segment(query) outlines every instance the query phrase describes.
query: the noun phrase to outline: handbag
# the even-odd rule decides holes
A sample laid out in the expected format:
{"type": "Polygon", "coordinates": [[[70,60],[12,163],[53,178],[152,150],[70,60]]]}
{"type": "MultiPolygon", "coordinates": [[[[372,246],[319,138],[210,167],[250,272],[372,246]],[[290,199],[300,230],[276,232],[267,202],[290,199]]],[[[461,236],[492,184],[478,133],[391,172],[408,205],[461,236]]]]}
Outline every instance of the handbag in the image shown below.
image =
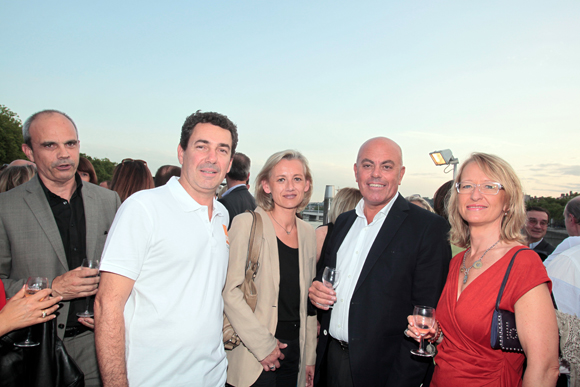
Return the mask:
{"type": "Polygon", "coordinates": [[[500,349],[504,351],[519,352],[524,352],[518,337],[515,317],[515,313],[501,309],[499,307],[503,292],[516,256],[521,251],[531,249],[523,248],[514,253],[502,282],[496,302],[495,308],[492,319],[490,344],[493,349],[500,349]]]}
{"type": "Polygon", "coordinates": [[[0,338],[0,386],[9,387],[85,387],[84,374],[67,352],[62,341],[56,334],[56,319],[32,326],[32,337],[39,342],[39,346],[28,348],[15,348],[14,343],[22,341],[27,337],[28,327],[11,332],[0,338]]]}
{"type": "MultiPolygon", "coordinates": [[[[247,253],[245,278],[240,287],[246,302],[254,313],[257,303],[257,290],[254,281],[256,275],[259,268],[259,258],[262,236],[262,220],[260,214],[249,210],[245,212],[251,213],[253,217],[252,225],[249,238],[248,253],[247,253]]],[[[231,350],[237,347],[241,342],[241,340],[235,331],[224,312],[223,321],[223,339],[225,350],[231,350]]]]}

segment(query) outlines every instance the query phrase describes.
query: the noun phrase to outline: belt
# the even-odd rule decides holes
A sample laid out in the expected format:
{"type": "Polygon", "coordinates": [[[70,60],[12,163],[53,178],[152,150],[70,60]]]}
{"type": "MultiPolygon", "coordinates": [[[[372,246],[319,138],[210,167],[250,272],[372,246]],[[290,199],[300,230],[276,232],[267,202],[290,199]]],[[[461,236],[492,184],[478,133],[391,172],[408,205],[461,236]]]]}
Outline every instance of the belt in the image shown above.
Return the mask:
{"type": "Polygon", "coordinates": [[[77,326],[73,327],[68,327],[66,328],[64,336],[65,338],[72,337],[79,335],[89,330],[89,328],[85,326],[77,326]]]}
{"type": "Polygon", "coordinates": [[[347,342],[333,338],[331,335],[330,338],[334,341],[338,343],[343,351],[348,351],[349,347],[349,346],[348,342],[347,342]]]}

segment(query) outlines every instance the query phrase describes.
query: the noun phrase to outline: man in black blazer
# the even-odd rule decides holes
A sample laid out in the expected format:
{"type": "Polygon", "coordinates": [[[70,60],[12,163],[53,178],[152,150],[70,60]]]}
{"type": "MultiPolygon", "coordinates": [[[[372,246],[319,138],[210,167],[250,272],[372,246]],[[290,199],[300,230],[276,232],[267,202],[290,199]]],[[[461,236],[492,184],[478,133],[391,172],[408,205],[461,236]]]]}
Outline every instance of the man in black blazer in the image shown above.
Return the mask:
{"type": "Polygon", "coordinates": [[[400,147],[390,139],[381,137],[368,140],[360,148],[354,170],[363,199],[355,209],[340,216],[336,222],[322,267],[328,266],[335,267],[340,271],[340,282],[335,292],[322,284],[320,272],[309,290],[311,300],[323,312],[317,355],[316,381],[318,385],[337,386],[420,386],[428,377],[432,359],[413,356],[410,351],[417,347],[417,343],[406,337],[407,316],[412,314],[414,305],[436,306],[446,279],[451,252],[447,239],[448,225],[445,219],[409,203],[397,192],[405,171],[400,147]],[[325,305],[335,304],[330,311],[325,305]]]}
{"type": "Polygon", "coordinates": [[[228,210],[230,222],[228,228],[228,230],[235,216],[248,210],[254,210],[257,206],[254,198],[249,192],[247,184],[249,180],[251,161],[245,154],[238,152],[234,156],[230,170],[226,175],[226,180],[228,189],[219,200],[228,210]]]}
{"type": "Polygon", "coordinates": [[[546,236],[550,213],[544,208],[536,206],[531,206],[526,209],[527,218],[525,228],[527,236],[527,242],[530,248],[532,248],[540,257],[544,261],[554,250],[556,248],[542,238],[546,236]]]}

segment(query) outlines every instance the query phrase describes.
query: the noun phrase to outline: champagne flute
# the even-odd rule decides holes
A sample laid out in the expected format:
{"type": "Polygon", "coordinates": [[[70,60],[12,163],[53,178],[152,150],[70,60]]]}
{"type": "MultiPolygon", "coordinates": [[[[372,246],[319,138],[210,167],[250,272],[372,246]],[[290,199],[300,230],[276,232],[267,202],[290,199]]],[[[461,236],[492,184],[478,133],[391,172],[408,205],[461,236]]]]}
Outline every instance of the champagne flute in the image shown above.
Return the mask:
{"type": "MultiPolygon", "coordinates": [[[[27,281],[25,293],[25,297],[31,296],[44,289],[48,288],[48,278],[44,277],[29,277],[27,281]]],[[[27,337],[25,341],[13,344],[17,347],[31,347],[38,346],[40,343],[33,341],[31,337],[32,333],[32,327],[28,327],[27,337]]]]}
{"type": "MultiPolygon", "coordinates": [[[[84,258],[81,267],[84,268],[94,269],[98,269],[100,265],[100,261],[97,259],[92,259],[84,258]]],[[[85,307],[85,311],[83,312],[78,312],[76,317],[87,318],[93,317],[93,313],[89,311],[90,300],[90,296],[86,297],[85,307]]]]}
{"type": "MultiPolygon", "coordinates": [[[[335,268],[330,267],[326,266],[324,270],[322,278],[322,281],[324,285],[325,286],[334,290],[335,290],[338,285],[339,281],[339,271],[335,268]]],[[[329,309],[333,308],[333,305],[328,305],[329,309]]]]}
{"type": "Polygon", "coordinates": [[[411,350],[410,352],[414,355],[426,357],[431,357],[435,355],[427,352],[423,349],[423,338],[435,324],[435,309],[431,307],[425,306],[415,306],[413,313],[413,320],[415,326],[419,332],[420,336],[420,342],[418,350],[411,350]]]}

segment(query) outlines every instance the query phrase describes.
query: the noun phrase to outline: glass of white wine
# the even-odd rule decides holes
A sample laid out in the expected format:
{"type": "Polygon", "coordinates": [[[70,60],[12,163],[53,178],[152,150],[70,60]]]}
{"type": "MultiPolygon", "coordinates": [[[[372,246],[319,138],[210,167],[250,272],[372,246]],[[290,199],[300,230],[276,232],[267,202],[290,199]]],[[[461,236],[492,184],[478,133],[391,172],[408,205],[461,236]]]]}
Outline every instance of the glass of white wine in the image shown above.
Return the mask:
{"type": "MultiPolygon", "coordinates": [[[[339,281],[339,271],[335,268],[330,267],[326,266],[324,270],[322,278],[322,281],[324,285],[325,286],[334,290],[335,290],[338,285],[339,281]]],[[[333,305],[328,305],[329,308],[333,308],[333,305]]]]}
{"type": "MultiPolygon", "coordinates": [[[[81,267],[84,268],[94,269],[98,269],[100,265],[100,261],[97,259],[92,259],[84,258],[81,267]]],[[[94,314],[89,310],[90,301],[90,297],[88,295],[86,298],[85,306],[85,310],[84,312],[80,312],[76,314],[79,317],[84,318],[88,318],[93,317],[94,314]]]]}
{"type": "Polygon", "coordinates": [[[415,327],[419,331],[420,335],[420,340],[419,349],[409,351],[414,355],[426,357],[431,357],[435,354],[427,352],[423,348],[423,338],[435,324],[435,309],[431,307],[427,306],[415,306],[413,313],[413,319],[415,327]]]}
{"type": "MultiPolygon", "coordinates": [[[[44,289],[48,288],[48,278],[44,277],[29,277],[27,281],[25,293],[25,297],[31,296],[44,289]]],[[[32,340],[31,336],[32,332],[32,328],[29,326],[26,340],[22,342],[17,343],[13,344],[17,347],[32,347],[37,346],[40,344],[32,340]]]]}

